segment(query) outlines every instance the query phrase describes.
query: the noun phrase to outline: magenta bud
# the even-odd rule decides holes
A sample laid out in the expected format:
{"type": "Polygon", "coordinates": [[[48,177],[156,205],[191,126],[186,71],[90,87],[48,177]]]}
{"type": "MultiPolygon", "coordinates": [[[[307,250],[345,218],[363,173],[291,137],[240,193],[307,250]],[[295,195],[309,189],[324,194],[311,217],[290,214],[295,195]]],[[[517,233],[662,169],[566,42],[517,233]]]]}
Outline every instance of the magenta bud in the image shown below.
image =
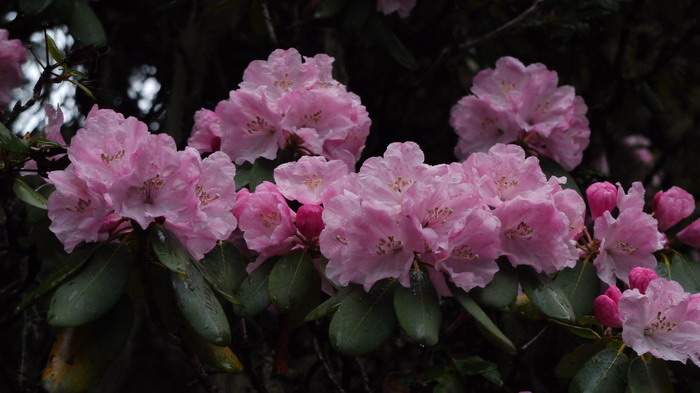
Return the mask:
{"type": "Polygon", "coordinates": [[[677,238],[683,243],[687,245],[691,246],[695,248],[700,248],[700,219],[697,219],[692,223],[682,230],[677,234],[677,238]]]}
{"type": "Polygon", "coordinates": [[[296,217],[296,225],[300,233],[308,240],[318,237],[325,226],[325,224],[322,219],[323,207],[316,205],[303,205],[297,210],[296,217]]]}
{"type": "Polygon", "coordinates": [[[619,314],[617,302],[606,295],[599,295],[594,302],[594,313],[599,322],[604,325],[617,328],[622,326],[622,321],[619,314]]]}
{"type": "Polygon", "coordinates": [[[617,286],[610,286],[605,292],[605,296],[607,296],[612,299],[615,303],[616,304],[618,303],[620,298],[622,294],[620,290],[617,286]]]}
{"type": "Polygon", "coordinates": [[[672,227],[685,218],[691,215],[695,209],[695,201],[692,195],[680,187],[673,186],[669,190],[657,192],[652,201],[652,208],[658,222],[659,230],[664,231],[672,227]]]}
{"type": "Polygon", "coordinates": [[[598,182],[589,186],[586,191],[586,194],[590,209],[592,218],[595,219],[601,216],[606,211],[610,211],[614,209],[617,203],[618,190],[614,185],[608,182],[598,182]]]}
{"type": "Polygon", "coordinates": [[[645,294],[647,288],[650,282],[654,279],[658,278],[657,274],[654,270],[646,268],[639,267],[635,267],[630,271],[629,278],[629,283],[630,289],[638,289],[641,294],[645,294]]]}

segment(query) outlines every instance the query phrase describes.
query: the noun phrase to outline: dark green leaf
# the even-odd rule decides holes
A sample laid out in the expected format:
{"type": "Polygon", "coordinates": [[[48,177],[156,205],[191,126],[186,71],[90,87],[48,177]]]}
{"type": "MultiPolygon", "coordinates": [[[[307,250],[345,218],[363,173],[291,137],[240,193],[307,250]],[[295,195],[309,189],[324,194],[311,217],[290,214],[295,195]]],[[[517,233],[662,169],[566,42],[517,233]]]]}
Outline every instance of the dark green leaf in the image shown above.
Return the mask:
{"type": "Polygon", "coordinates": [[[152,246],[154,252],[159,261],[170,270],[181,275],[187,275],[187,268],[193,259],[190,253],[174,234],[166,228],[159,224],[153,224],[150,230],[149,236],[149,240],[152,246]]]}
{"type": "Polygon", "coordinates": [[[496,365],[478,356],[474,356],[464,359],[456,360],[454,363],[456,368],[463,376],[482,375],[484,378],[498,386],[503,386],[503,381],[496,365]]]}
{"type": "Polygon", "coordinates": [[[273,161],[262,158],[258,158],[253,165],[249,173],[248,184],[250,190],[254,191],[257,186],[266,181],[274,183],[274,178],[273,173],[275,166],[273,161]]]}
{"type": "Polygon", "coordinates": [[[506,337],[484,312],[472,298],[461,289],[453,288],[452,291],[455,298],[466,311],[475,318],[477,323],[485,334],[485,336],[490,342],[507,352],[511,353],[515,353],[516,349],[512,342],[506,337]]]}
{"type": "Polygon", "coordinates": [[[593,339],[599,339],[601,338],[599,334],[593,330],[589,328],[584,327],[570,324],[566,323],[553,319],[551,321],[558,325],[559,325],[566,329],[570,332],[576,335],[584,338],[593,339]]]}
{"type": "Polygon", "coordinates": [[[396,315],[400,325],[408,335],[420,344],[431,346],[437,344],[439,337],[440,324],[442,316],[439,305],[439,299],[430,279],[425,272],[412,270],[411,273],[411,287],[407,288],[400,286],[395,290],[394,299],[394,304],[396,315]]]}
{"type": "Polygon", "coordinates": [[[69,393],[86,391],[94,381],[104,373],[123,349],[130,335],[134,317],[133,305],[128,297],[123,297],[110,311],[95,321],[85,325],[61,330],[53,346],[41,379],[41,386],[50,393],[69,393]]]}
{"type": "Polygon", "coordinates": [[[541,156],[539,158],[541,168],[548,177],[553,176],[562,177],[566,177],[566,183],[562,185],[562,188],[575,190],[579,195],[583,195],[575,181],[569,172],[568,172],[559,164],[553,160],[547,157],[541,156]]]}
{"type": "Polygon", "coordinates": [[[268,286],[268,292],[272,302],[279,311],[286,312],[297,308],[304,304],[313,287],[319,280],[318,275],[313,265],[309,252],[305,249],[297,249],[281,257],[272,270],[269,277],[268,286]]]}
{"type": "Polygon", "coordinates": [[[604,339],[579,346],[571,352],[563,356],[559,361],[555,369],[555,374],[558,378],[567,379],[574,377],[577,373],[589,359],[597,353],[605,349],[608,343],[604,339]]]}
{"type": "Polygon", "coordinates": [[[460,375],[454,373],[450,373],[438,379],[438,383],[433,389],[433,393],[463,393],[467,391],[467,389],[463,379],[460,375]]]}
{"type": "Polygon", "coordinates": [[[575,315],[571,305],[566,295],[560,287],[551,280],[542,274],[537,273],[532,267],[522,265],[517,267],[518,275],[523,290],[533,304],[539,308],[544,313],[550,317],[557,319],[575,322],[575,315]]]}
{"type": "Polygon", "coordinates": [[[569,393],[622,393],[625,389],[627,377],[627,368],[629,361],[625,354],[615,349],[606,349],[599,352],[587,361],[582,368],[572,380],[569,389],[569,393]]]}
{"type": "Polygon", "coordinates": [[[396,320],[394,313],[392,301],[395,281],[377,283],[368,294],[359,286],[354,287],[351,292],[343,301],[331,320],[329,331],[329,338],[334,349],[346,355],[357,356],[371,352],[380,346],[394,331],[396,320]]]}
{"type": "MultiPolygon", "coordinates": [[[[101,22],[86,0],[72,0],[72,7],[67,24],[70,32],[72,36],[84,44],[89,45],[104,46],[107,42],[105,31],[101,22]]],[[[89,95],[92,97],[91,92],[89,95]]]]}
{"type": "Polygon", "coordinates": [[[28,151],[28,146],[26,142],[13,133],[0,122],[0,148],[8,151],[14,153],[24,153],[28,151]]]}
{"type": "Polygon", "coordinates": [[[314,12],[314,18],[319,19],[328,18],[339,14],[349,1],[347,0],[318,0],[316,4],[316,8],[314,12]]]}
{"type": "Polygon", "coordinates": [[[370,16],[370,30],[379,43],[387,49],[389,53],[399,64],[412,71],[418,70],[419,66],[413,55],[409,50],[390,28],[386,25],[384,20],[376,13],[370,16]]]}
{"type": "Polygon", "coordinates": [[[62,262],[46,279],[35,288],[27,293],[14,311],[16,314],[20,312],[35,301],[39,297],[45,294],[68,278],[80,269],[101,243],[80,243],[68,257],[66,261],[62,262]]]}
{"type": "Polygon", "coordinates": [[[88,75],[84,73],[74,69],[69,69],[66,71],[72,75],[80,77],[82,79],[88,79],[89,77],[88,75]]]}
{"type": "Polygon", "coordinates": [[[13,191],[17,198],[30,205],[38,208],[46,210],[47,208],[47,201],[45,197],[36,191],[25,182],[19,178],[15,178],[13,185],[13,191]]]}
{"type": "Polygon", "coordinates": [[[70,280],[59,287],[52,298],[47,315],[47,320],[52,326],[67,327],[79,326],[96,319],[102,315],[118,301],[124,291],[131,273],[132,255],[127,245],[110,243],[100,246],[89,259],[87,266],[70,280]]]}
{"type": "Polygon", "coordinates": [[[62,64],[63,62],[63,58],[60,52],[53,39],[46,32],[45,34],[45,39],[48,51],[51,57],[55,60],[57,64],[62,64]]]}
{"type": "Polygon", "coordinates": [[[576,316],[580,317],[586,315],[591,315],[593,312],[593,304],[596,298],[600,293],[600,282],[595,268],[592,263],[586,261],[582,262],[578,262],[574,268],[567,268],[558,273],[554,281],[559,285],[566,295],[571,305],[576,316]]]}
{"type": "Polygon", "coordinates": [[[501,308],[506,307],[514,301],[516,297],[519,283],[516,272],[512,265],[507,261],[498,260],[499,271],[494,276],[493,280],[484,288],[475,288],[470,291],[470,295],[480,304],[488,307],[497,308],[501,308]]]}
{"type": "Polygon", "coordinates": [[[95,96],[93,94],[87,87],[80,83],[74,80],[70,79],[69,79],[66,81],[75,85],[82,90],[91,98],[96,101],[97,100],[95,96]]]}
{"type": "Polygon", "coordinates": [[[53,3],[53,0],[20,0],[19,5],[20,11],[25,13],[34,15],[39,13],[46,9],[47,7],[53,3]]]}
{"type": "Polygon", "coordinates": [[[696,293],[700,292],[700,262],[688,260],[681,254],[673,252],[669,255],[665,254],[660,257],[660,261],[656,269],[659,276],[676,281],[682,286],[685,291],[692,293],[696,293]]]}
{"type": "Polygon", "coordinates": [[[628,385],[629,393],[672,393],[674,390],[669,377],[669,373],[667,368],[665,362],[647,355],[635,358],[630,364],[628,371],[628,385]]]}
{"type": "Polygon", "coordinates": [[[308,322],[321,318],[330,313],[335,312],[340,305],[342,301],[350,292],[352,287],[341,287],[335,295],[331,297],[316,307],[310,312],[309,312],[305,318],[305,321],[308,322]]]}
{"type": "Polygon", "coordinates": [[[189,347],[194,351],[201,362],[205,365],[218,371],[230,373],[239,373],[243,371],[243,366],[238,358],[228,346],[219,346],[212,344],[190,329],[183,329],[183,337],[189,347]]]}
{"type": "Polygon", "coordinates": [[[230,327],[224,311],[213,291],[202,275],[194,265],[190,264],[187,271],[187,277],[183,278],[175,272],[171,272],[171,281],[177,306],[193,330],[210,343],[221,346],[229,345],[231,337],[230,327]]]}
{"type": "Polygon", "coordinates": [[[226,242],[218,242],[214,249],[205,255],[203,259],[196,264],[206,279],[211,285],[213,289],[227,300],[233,303],[240,303],[234,296],[235,292],[246,277],[246,262],[245,258],[233,244],[226,242]]]}
{"type": "Polygon", "coordinates": [[[241,317],[247,317],[255,315],[263,311],[270,303],[270,298],[268,290],[268,282],[270,273],[278,258],[276,257],[266,261],[249,275],[242,283],[234,295],[242,304],[241,306],[234,304],[234,312],[241,317]]]}
{"type": "Polygon", "coordinates": [[[252,164],[245,162],[244,164],[236,166],[236,173],[235,178],[236,190],[239,190],[249,184],[250,173],[252,168],[252,164]]]}
{"type": "MultiPolygon", "coordinates": [[[[451,368],[443,366],[434,365],[428,367],[425,371],[421,380],[422,383],[426,384],[444,377],[451,372],[451,368]]],[[[410,386],[410,380],[409,383],[410,386]]]]}

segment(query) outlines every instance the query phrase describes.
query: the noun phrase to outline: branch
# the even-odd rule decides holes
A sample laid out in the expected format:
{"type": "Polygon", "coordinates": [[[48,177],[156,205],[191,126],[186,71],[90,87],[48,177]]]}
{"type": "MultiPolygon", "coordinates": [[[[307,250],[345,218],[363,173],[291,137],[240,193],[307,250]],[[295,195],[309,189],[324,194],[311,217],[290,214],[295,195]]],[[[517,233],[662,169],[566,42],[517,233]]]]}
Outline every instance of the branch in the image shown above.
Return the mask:
{"type": "Polygon", "coordinates": [[[266,26],[271,40],[274,46],[278,48],[278,42],[273,23],[272,22],[270,14],[267,0],[261,0],[260,2],[266,26]]]}
{"type": "Polygon", "coordinates": [[[346,393],[336,375],[334,371],[332,366],[324,355],[319,342],[314,332],[313,339],[313,343],[318,359],[322,363],[328,377],[334,385],[335,389],[338,393],[346,393]]]}
{"type": "Polygon", "coordinates": [[[35,104],[36,102],[41,96],[43,89],[47,82],[53,82],[52,74],[53,70],[60,64],[55,63],[49,66],[45,67],[35,85],[33,89],[33,96],[23,105],[18,101],[13,108],[12,112],[6,116],[4,123],[8,125],[14,121],[19,115],[21,113],[25,111],[35,104]]]}

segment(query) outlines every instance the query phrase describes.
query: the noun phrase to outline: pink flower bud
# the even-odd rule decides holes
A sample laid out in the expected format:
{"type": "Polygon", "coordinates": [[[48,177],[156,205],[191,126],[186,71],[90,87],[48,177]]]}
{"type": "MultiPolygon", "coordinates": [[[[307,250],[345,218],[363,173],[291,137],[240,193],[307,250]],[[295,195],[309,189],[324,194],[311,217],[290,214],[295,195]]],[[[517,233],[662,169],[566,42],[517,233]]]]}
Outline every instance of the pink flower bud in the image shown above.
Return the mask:
{"type": "Polygon", "coordinates": [[[654,270],[646,268],[638,267],[634,267],[630,272],[629,279],[629,283],[630,289],[638,289],[641,294],[645,294],[647,288],[650,282],[654,279],[658,278],[657,274],[654,270]]]}
{"type": "Polygon", "coordinates": [[[296,225],[300,233],[308,240],[318,237],[325,226],[325,224],[322,219],[323,207],[316,205],[303,205],[297,210],[296,225]]]}
{"type": "Polygon", "coordinates": [[[660,191],[653,197],[652,207],[658,221],[659,230],[664,231],[672,227],[685,218],[692,214],[695,208],[695,201],[692,195],[680,187],[673,186],[667,191],[660,191]]]}
{"type": "Polygon", "coordinates": [[[617,302],[606,295],[599,295],[594,302],[594,313],[599,322],[604,325],[612,327],[622,327],[622,320],[619,314],[617,302]]]}
{"type": "Polygon", "coordinates": [[[598,182],[589,186],[586,191],[586,194],[590,209],[592,218],[595,219],[600,216],[606,211],[610,211],[614,209],[616,205],[618,192],[617,187],[608,182],[598,182]]]}
{"type": "Polygon", "coordinates": [[[610,298],[617,304],[622,294],[619,288],[618,287],[613,285],[608,288],[605,292],[605,296],[607,296],[610,298]]]}
{"type": "Polygon", "coordinates": [[[692,223],[678,233],[677,236],[678,239],[685,244],[696,248],[700,248],[700,219],[697,219],[692,223]]]}

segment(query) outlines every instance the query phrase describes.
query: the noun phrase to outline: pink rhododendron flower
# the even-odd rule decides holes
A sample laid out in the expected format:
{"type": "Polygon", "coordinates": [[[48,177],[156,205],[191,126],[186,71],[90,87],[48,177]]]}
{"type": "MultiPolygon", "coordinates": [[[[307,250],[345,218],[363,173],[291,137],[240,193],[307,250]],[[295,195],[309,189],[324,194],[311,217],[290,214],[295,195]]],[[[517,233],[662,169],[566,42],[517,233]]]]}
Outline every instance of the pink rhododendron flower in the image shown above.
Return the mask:
{"type": "Polygon", "coordinates": [[[640,267],[636,267],[630,271],[629,278],[629,285],[630,289],[637,289],[641,294],[645,294],[647,288],[650,282],[655,279],[658,278],[658,274],[654,270],[640,267]]]}
{"type": "Polygon", "coordinates": [[[615,207],[617,203],[618,193],[617,187],[608,182],[598,182],[590,185],[586,190],[586,195],[591,213],[592,218],[595,219],[601,216],[606,211],[612,211],[615,207]]]}
{"type": "Polygon", "coordinates": [[[567,170],[572,170],[581,162],[583,150],[589,145],[590,131],[586,117],[587,107],[581,97],[576,96],[572,86],[557,86],[558,80],[556,72],[550,71],[542,64],[524,65],[513,57],[503,57],[496,62],[496,69],[485,69],[475,76],[472,91],[473,95],[462,98],[451,110],[450,122],[460,137],[454,154],[463,159],[472,153],[487,150],[489,145],[519,141],[528,144],[531,150],[555,160],[567,170]]]}
{"type": "Polygon", "coordinates": [[[653,211],[659,224],[659,230],[664,231],[672,227],[685,218],[691,215],[695,209],[695,201],[692,195],[680,187],[673,186],[669,190],[657,192],[653,199],[653,211]]]}
{"type": "Polygon", "coordinates": [[[189,146],[195,148],[201,153],[213,152],[221,150],[221,138],[223,134],[219,120],[215,113],[206,109],[201,109],[195,113],[195,121],[191,135],[187,142],[189,146]]]}
{"type": "Polygon", "coordinates": [[[401,18],[407,18],[414,7],[416,3],[416,0],[377,0],[377,10],[381,12],[385,15],[388,15],[394,12],[397,12],[401,18]]]}
{"type": "Polygon", "coordinates": [[[274,169],[274,175],[275,181],[281,193],[289,200],[295,200],[303,204],[314,204],[319,205],[330,200],[334,196],[340,194],[344,188],[354,188],[354,174],[350,175],[348,167],[343,161],[335,160],[328,161],[323,157],[304,156],[297,161],[283,164],[274,169]]]}
{"type": "Polygon", "coordinates": [[[20,66],[27,60],[27,51],[20,40],[14,39],[10,40],[8,31],[4,29],[0,29],[0,110],[6,108],[11,100],[11,91],[15,88],[21,86],[23,79],[23,74],[20,66]]]}
{"type": "Polygon", "coordinates": [[[76,245],[84,241],[92,242],[107,239],[109,231],[110,215],[114,212],[109,203],[101,194],[91,191],[85,182],[74,174],[70,166],[67,170],[59,171],[53,171],[49,173],[49,182],[55,186],[56,190],[49,197],[47,203],[48,215],[51,220],[50,229],[62,243],[67,252],[71,252],[76,245]]]}
{"type": "Polygon", "coordinates": [[[621,297],[618,304],[619,312],[623,322],[622,338],[624,343],[633,349],[640,355],[649,352],[656,357],[667,360],[685,362],[689,359],[700,367],[700,303],[690,294],[685,292],[677,282],[661,278],[657,278],[650,282],[644,294],[637,289],[631,289],[624,292],[621,297]]]}
{"type": "Polygon", "coordinates": [[[677,234],[678,239],[685,244],[696,248],[700,248],[700,219],[697,219],[677,234]]]}
{"type": "Polygon", "coordinates": [[[597,297],[594,302],[594,314],[600,323],[607,326],[618,328],[622,326],[622,320],[619,313],[618,307],[618,303],[622,294],[617,286],[612,286],[608,288],[604,294],[597,297]]]}
{"type": "MultiPolygon", "coordinates": [[[[62,111],[58,105],[54,108],[50,103],[43,106],[48,121],[45,130],[46,140],[57,143],[61,145],[67,145],[61,133],[61,129],[64,119],[62,111]]],[[[37,163],[33,160],[28,160],[22,169],[37,169],[37,163]]],[[[51,161],[57,160],[65,156],[65,154],[56,154],[58,155],[48,156],[46,158],[51,161]]]]}

